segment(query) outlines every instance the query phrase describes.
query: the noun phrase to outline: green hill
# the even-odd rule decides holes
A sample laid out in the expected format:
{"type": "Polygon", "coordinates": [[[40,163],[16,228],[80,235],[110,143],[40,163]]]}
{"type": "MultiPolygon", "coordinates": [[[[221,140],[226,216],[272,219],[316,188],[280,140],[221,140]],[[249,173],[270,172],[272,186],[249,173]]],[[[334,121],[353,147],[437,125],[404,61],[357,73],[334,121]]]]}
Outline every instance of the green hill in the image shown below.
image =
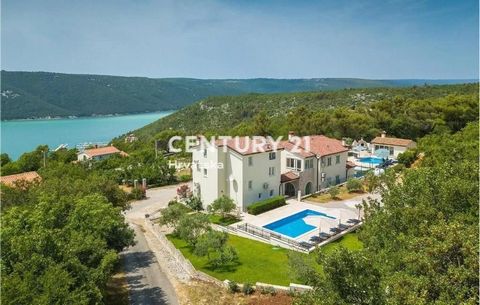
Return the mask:
{"type": "Polygon", "coordinates": [[[409,86],[414,84],[464,82],[463,80],[374,80],[333,78],[317,79],[242,79],[208,80],[184,78],[166,78],[156,79],[141,77],[126,77],[99,75],[84,75],[41,72],[19,72],[1,71],[2,96],[1,101],[1,119],[22,119],[29,118],[79,116],[136,113],[178,109],[197,101],[212,96],[237,95],[254,92],[261,93],[312,91],[320,91],[349,88],[409,86]]]}
{"type": "MultiPolygon", "coordinates": [[[[145,141],[151,141],[154,136],[160,132],[167,130],[177,130],[187,134],[208,133],[218,134],[223,133],[231,135],[253,133],[250,129],[257,114],[262,112],[266,114],[271,134],[277,135],[286,134],[288,128],[293,128],[298,131],[309,128],[311,132],[329,132],[321,129],[329,124],[332,120],[346,116],[351,109],[357,116],[347,119],[345,124],[353,125],[370,117],[379,122],[380,127],[373,122],[364,122],[364,126],[371,128],[378,128],[382,127],[389,130],[404,129],[399,122],[394,122],[393,118],[405,118],[405,125],[411,117],[425,125],[432,125],[427,119],[441,112],[438,108],[434,108],[431,104],[446,103],[455,103],[442,100],[453,96],[468,96],[472,101],[474,107],[478,106],[477,99],[478,83],[476,84],[452,85],[418,86],[403,88],[382,88],[348,89],[333,91],[272,94],[252,94],[237,96],[210,97],[186,107],[168,116],[137,130],[135,134],[145,141]],[[300,126],[292,126],[292,118],[297,117],[300,126]]],[[[349,126],[337,126],[338,131],[345,130],[349,126]]],[[[373,130],[362,136],[377,132],[373,130]]],[[[359,131],[364,130],[358,126],[359,131]]]]}

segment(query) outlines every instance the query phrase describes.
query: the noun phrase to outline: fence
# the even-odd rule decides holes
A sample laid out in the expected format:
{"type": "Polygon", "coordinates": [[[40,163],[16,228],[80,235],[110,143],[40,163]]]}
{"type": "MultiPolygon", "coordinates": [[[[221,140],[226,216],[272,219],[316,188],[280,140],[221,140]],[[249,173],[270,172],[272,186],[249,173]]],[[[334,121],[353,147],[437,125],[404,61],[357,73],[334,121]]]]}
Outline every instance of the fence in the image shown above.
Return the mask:
{"type": "Polygon", "coordinates": [[[247,223],[237,225],[237,229],[252,235],[268,240],[273,240],[285,244],[298,250],[304,252],[309,252],[312,246],[301,243],[294,240],[290,239],[266,229],[252,225],[247,223]]]}

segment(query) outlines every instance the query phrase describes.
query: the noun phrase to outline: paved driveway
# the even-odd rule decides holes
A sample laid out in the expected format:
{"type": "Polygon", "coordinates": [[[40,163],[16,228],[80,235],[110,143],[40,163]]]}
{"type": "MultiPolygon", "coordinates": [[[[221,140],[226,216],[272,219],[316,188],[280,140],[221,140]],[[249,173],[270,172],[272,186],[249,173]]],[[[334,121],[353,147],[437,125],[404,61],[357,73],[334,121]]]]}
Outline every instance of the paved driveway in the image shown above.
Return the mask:
{"type": "Polygon", "coordinates": [[[167,277],[163,272],[157,262],[153,253],[150,249],[140,228],[136,225],[132,225],[135,231],[136,237],[136,245],[130,248],[121,255],[124,257],[126,278],[129,288],[129,296],[130,304],[135,305],[177,305],[178,303],[176,294],[174,289],[167,277]]]}
{"type": "MultiPolygon", "coordinates": [[[[161,209],[167,207],[169,201],[173,200],[177,195],[176,190],[180,184],[176,185],[173,185],[156,188],[148,189],[147,192],[147,199],[138,201],[131,202],[131,207],[125,214],[129,221],[136,221],[141,220],[142,222],[146,214],[152,215],[157,212],[161,209]]],[[[190,188],[192,186],[189,184],[190,188]]]]}
{"type": "Polygon", "coordinates": [[[175,198],[178,185],[162,187],[147,190],[147,199],[133,202],[131,204],[131,208],[125,212],[126,219],[134,230],[136,235],[135,239],[136,245],[128,249],[122,253],[125,263],[125,271],[129,289],[130,304],[155,305],[178,304],[177,297],[172,284],[159,265],[152,250],[149,246],[146,240],[141,226],[145,218],[145,214],[153,214],[168,205],[168,202],[175,198]]]}

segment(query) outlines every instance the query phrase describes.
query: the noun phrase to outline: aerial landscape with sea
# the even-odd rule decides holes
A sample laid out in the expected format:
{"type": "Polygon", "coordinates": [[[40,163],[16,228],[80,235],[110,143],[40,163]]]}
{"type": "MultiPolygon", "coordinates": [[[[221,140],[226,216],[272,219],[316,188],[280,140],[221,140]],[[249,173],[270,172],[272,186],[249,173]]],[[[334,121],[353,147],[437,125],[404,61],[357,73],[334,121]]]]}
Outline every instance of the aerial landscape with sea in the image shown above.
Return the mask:
{"type": "Polygon", "coordinates": [[[130,305],[479,305],[479,195],[480,167],[479,2],[475,0],[403,0],[236,1],[208,0],[113,1],[7,0],[1,2],[0,143],[0,302],[9,305],[79,304],[130,305]]]}

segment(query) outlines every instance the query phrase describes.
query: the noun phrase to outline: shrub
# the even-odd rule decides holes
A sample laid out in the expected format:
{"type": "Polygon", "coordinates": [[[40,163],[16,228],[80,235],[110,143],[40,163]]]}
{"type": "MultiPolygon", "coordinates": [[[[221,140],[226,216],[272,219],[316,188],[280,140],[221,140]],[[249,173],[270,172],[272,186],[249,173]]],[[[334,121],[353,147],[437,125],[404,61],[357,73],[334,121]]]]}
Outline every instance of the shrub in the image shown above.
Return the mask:
{"type": "Polygon", "coordinates": [[[191,196],[193,197],[188,198],[186,202],[186,205],[193,210],[198,211],[199,211],[203,210],[203,206],[202,202],[200,198],[196,196],[191,196]]]}
{"type": "Polygon", "coordinates": [[[228,289],[231,293],[235,293],[240,291],[239,285],[234,281],[229,281],[228,285],[228,289]]]}
{"type": "Polygon", "coordinates": [[[188,174],[183,174],[185,175],[180,175],[177,180],[180,182],[188,182],[188,181],[192,180],[192,176],[188,174]]]}
{"type": "Polygon", "coordinates": [[[263,287],[260,289],[260,293],[263,294],[269,294],[273,296],[276,295],[277,292],[276,291],[272,286],[265,286],[267,287],[263,287]]]}
{"type": "Polygon", "coordinates": [[[339,190],[338,186],[333,186],[329,188],[328,193],[330,194],[331,198],[336,198],[337,194],[338,196],[340,192],[340,188],[339,190]]]}
{"type": "Polygon", "coordinates": [[[399,163],[399,164],[403,164],[406,167],[410,167],[411,165],[416,159],[418,155],[418,153],[416,149],[410,149],[398,155],[397,159],[399,163]]]}
{"type": "Polygon", "coordinates": [[[146,197],[146,193],[144,189],[140,187],[132,189],[132,191],[128,194],[128,198],[131,200],[138,200],[145,199],[146,197]]]}
{"type": "Polygon", "coordinates": [[[180,220],[187,212],[187,208],[180,203],[179,203],[175,201],[170,201],[167,208],[161,210],[160,213],[161,215],[159,219],[159,224],[164,225],[174,228],[176,228],[180,220]]]}
{"type": "Polygon", "coordinates": [[[218,198],[210,205],[208,207],[209,212],[214,213],[212,214],[218,213],[223,217],[221,218],[225,218],[227,214],[234,210],[236,206],[233,200],[227,196],[223,195],[222,197],[218,198]]]}
{"type": "Polygon", "coordinates": [[[183,185],[179,186],[177,189],[177,195],[178,195],[180,199],[184,199],[192,196],[190,195],[192,194],[188,185],[186,184],[183,185]]]}
{"type": "Polygon", "coordinates": [[[248,283],[244,283],[243,286],[242,291],[245,295],[249,295],[253,294],[255,290],[252,284],[248,283]]]}
{"type": "Polygon", "coordinates": [[[280,195],[281,196],[277,196],[261,201],[257,202],[247,207],[248,214],[257,215],[276,208],[282,206],[286,204],[285,199],[284,197],[280,195]]]}
{"type": "Polygon", "coordinates": [[[348,191],[349,192],[353,192],[362,190],[362,183],[360,180],[352,178],[351,178],[347,180],[346,187],[348,191]]]}

